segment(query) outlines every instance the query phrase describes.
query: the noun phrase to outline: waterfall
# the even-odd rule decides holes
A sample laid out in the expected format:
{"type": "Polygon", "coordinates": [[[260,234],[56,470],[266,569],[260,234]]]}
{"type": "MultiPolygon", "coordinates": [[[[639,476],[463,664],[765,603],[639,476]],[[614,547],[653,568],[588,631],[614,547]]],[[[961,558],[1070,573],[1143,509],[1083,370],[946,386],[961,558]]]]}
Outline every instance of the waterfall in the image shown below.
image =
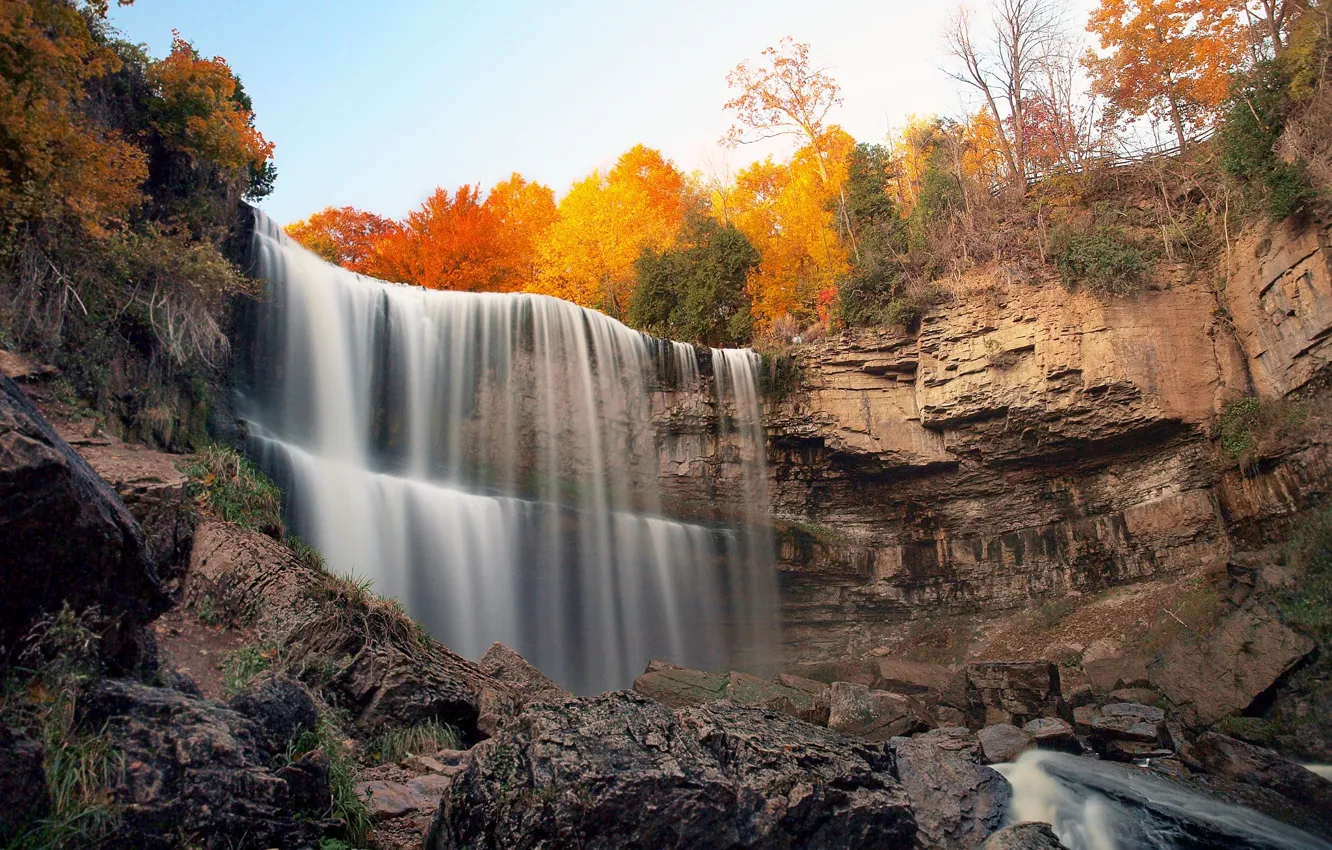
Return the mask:
{"type": "Polygon", "coordinates": [[[1173,781],[1130,766],[1054,752],[1035,750],[1026,752],[1014,763],[995,766],[1014,788],[1008,816],[1011,822],[1038,821],[1049,823],[1063,845],[1071,850],[1131,850],[1185,848],[1222,848],[1238,850],[1332,850],[1332,846],[1317,837],[1238,804],[1223,802],[1173,781]]]}
{"type": "Polygon", "coordinates": [[[237,380],[239,412],[247,424],[247,451],[286,491],[289,526],[323,555],[332,570],[372,580],[375,592],[398,599],[437,639],[472,659],[497,640],[516,648],[555,680],[582,694],[628,685],[651,657],[707,669],[761,665],[776,642],[776,596],[757,379],[760,361],[751,350],[706,350],[643,335],[602,314],[546,296],[432,291],[368,279],[331,265],[292,242],[258,212],[253,246],[258,273],[269,282],[266,297],[254,308],[237,380]],[[660,487],[659,437],[653,425],[653,394],[703,392],[711,373],[720,466],[737,471],[739,513],[687,523],[664,515],[660,487]]]}

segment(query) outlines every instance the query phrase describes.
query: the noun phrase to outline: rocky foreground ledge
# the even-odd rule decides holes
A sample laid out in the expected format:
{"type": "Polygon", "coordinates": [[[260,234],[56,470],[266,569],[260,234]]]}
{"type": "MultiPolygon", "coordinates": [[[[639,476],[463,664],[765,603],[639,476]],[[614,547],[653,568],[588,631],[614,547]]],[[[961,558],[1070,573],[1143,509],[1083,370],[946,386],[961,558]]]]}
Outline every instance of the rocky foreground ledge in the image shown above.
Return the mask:
{"type": "MultiPolygon", "coordinates": [[[[271,536],[201,514],[171,459],[96,439],[76,440],[93,467],[51,429],[14,383],[0,378],[0,578],[7,614],[2,651],[8,682],[0,730],[0,843],[31,833],[63,804],[48,789],[62,758],[94,747],[105,756],[93,810],[104,823],[94,842],[75,834],[64,845],[233,848],[462,847],[815,847],[1048,848],[1061,846],[1046,826],[1011,825],[1013,787],[993,767],[1037,748],[1107,760],[1219,800],[1240,802],[1317,834],[1332,836],[1332,784],[1270,751],[1192,726],[1197,716],[1174,717],[1117,677],[1112,692],[1062,691],[1058,667],[1045,660],[974,663],[954,670],[885,658],[865,665],[819,665],[765,679],[741,673],[713,674],[654,662],[630,690],[577,699],[502,645],[474,664],[427,637],[398,607],[322,570],[317,561],[271,536]],[[156,647],[153,617],[172,604],[172,622],[245,641],[230,657],[263,662],[226,694],[156,647]],[[418,734],[426,728],[457,730],[448,746],[418,734]],[[59,623],[80,640],[51,643],[59,623]],[[34,699],[47,711],[35,724],[34,699]]],[[[1205,824],[1193,824],[1200,846],[1243,846],[1205,824]]]]}

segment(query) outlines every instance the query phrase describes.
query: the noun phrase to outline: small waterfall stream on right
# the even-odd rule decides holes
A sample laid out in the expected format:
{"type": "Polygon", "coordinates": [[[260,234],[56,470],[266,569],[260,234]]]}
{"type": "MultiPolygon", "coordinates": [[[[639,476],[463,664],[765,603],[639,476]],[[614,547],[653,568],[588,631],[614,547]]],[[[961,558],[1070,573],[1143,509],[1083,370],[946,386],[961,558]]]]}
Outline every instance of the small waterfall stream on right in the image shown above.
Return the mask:
{"type": "Polygon", "coordinates": [[[1178,783],[1129,766],[1054,752],[1034,750],[1023,754],[1016,762],[995,766],[1009,781],[1013,789],[1009,818],[1011,822],[1038,821],[1049,823],[1063,845],[1071,850],[1138,850],[1142,848],[1196,850],[1332,850],[1331,843],[1244,806],[1224,802],[1189,789],[1178,783]]]}

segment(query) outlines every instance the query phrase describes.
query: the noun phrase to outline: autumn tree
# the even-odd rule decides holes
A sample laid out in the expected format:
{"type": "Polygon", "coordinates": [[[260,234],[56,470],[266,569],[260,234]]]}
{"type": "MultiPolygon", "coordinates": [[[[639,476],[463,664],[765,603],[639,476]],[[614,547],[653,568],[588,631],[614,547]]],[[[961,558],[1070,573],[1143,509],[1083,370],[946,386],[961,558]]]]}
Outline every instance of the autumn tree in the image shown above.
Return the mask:
{"type": "Polygon", "coordinates": [[[510,178],[497,184],[487,195],[484,205],[494,219],[499,245],[499,266],[495,279],[495,287],[500,291],[517,291],[530,287],[536,282],[538,270],[537,246],[555,221],[557,216],[553,190],[546,186],[526,180],[515,171],[510,178]]]}
{"type": "Polygon", "coordinates": [[[106,3],[90,10],[86,18],[74,3],[63,0],[0,0],[0,204],[8,220],[46,218],[71,220],[95,235],[105,234],[109,226],[126,220],[130,209],[142,199],[140,187],[147,175],[147,155],[119,132],[98,124],[84,110],[87,83],[121,68],[118,56],[90,30],[90,22],[106,14],[106,3]]]}
{"type": "Polygon", "coordinates": [[[287,225],[284,229],[289,236],[327,261],[359,273],[373,274],[376,244],[390,233],[396,226],[392,220],[345,205],[345,207],[330,207],[313,214],[309,218],[287,225]]]}
{"type": "Polygon", "coordinates": [[[538,269],[536,281],[528,287],[529,291],[556,296],[584,306],[595,307],[617,317],[625,316],[636,280],[634,263],[645,249],[660,251],[672,247],[685,215],[686,178],[657,151],[638,145],[623,154],[606,174],[596,171],[574,185],[558,205],[556,221],[546,230],[537,245],[538,269]]]}
{"type": "Polygon", "coordinates": [[[1169,121],[1181,149],[1186,145],[1188,129],[1210,121],[1229,93],[1232,73],[1244,63],[1246,38],[1239,7],[1231,0],[1102,0],[1092,13],[1087,29],[1098,37],[1102,53],[1089,55],[1085,62],[1093,77],[1093,90],[1130,115],[1147,115],[1169,121]]]}
{"type": "Polygon", "coordinates": [[[224,172],[246,197],[253,199],[264,197],[271,192],[276,174],[272,161],[274,147],[255,127],[253,105],[237,77],[222,56],[205,57],[176,32],[169,56],[149,66],[149,76],[159,95],[153,103],[151,124],[170,149],[185,156],[191,164],[205,163],[224,172]]]}
{"type": "Polygon", "coordinates": [[[756,322],[763,328],[786,314],[804,321],[828,318],[836,295],[837,282],[848,269],[847,252],[842,243],[838,223],[845,220],[841,191],[854,139],[835,125],[824,132],[817,145],[800,148],[788,164],[775,162],[770,157],[739,172],[731,199],[731,220],[760,252],[762,264],[750,274],[749,287],[756,322]]]}
{"type": "MultiPolygon", "coordinates": [[[[824,186],[838,197],[839,216],[847,234],[852,233],[846,215],[846,200],[840,184],[832,180],[830,151],[826,149],[825,123],[831,110],[842,103],[839,86],[826,69],[813,67],[807,43],[797,43],[789,36],[782,39],[777,47],[767,47],[762,54],[766,60],[759,64],[740,63],[727,77],[728,86],[739,93],[723,106],[735,112],[736,121],[721,141],[729,147],[782,136],[795,135],[813,155],[813,163],[824,186]]],[[[852,251],[857,249],[851,236],[852,251]]]]}
{"type": "Polygon", "coordinates": [[[451,195],[447,189],[437,188],[418,209],[411,211],[403,221],[375,241],[373,255],[368,264],[369,273],[388,281],[409,283],[433,289],[469,291],[492,291],[498,288],[502,275],[503,249],[494,212],[484,207],[478,186],[464,185],[451,195]]]}

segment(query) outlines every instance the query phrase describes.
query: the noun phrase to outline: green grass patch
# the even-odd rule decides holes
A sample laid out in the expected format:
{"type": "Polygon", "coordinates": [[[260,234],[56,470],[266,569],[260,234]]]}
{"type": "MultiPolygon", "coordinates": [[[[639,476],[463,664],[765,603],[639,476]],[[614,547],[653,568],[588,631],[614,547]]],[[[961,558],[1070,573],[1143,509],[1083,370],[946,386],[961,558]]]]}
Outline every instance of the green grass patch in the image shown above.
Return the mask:
{"type": "Polygon", "coordinates": [[[1149,255],[1128,241],[1120,231],[1110,227],[1102,227],[1093,231],[1082,231],[1065,228],[1056,228],[1051,237],[1051,251],[1057,267],[1067,284],[1081,286],[1097,294],[1126,296],[1138,293],[1142,290],[1149,272],[1149,255]]]}
{"type": "Polygon", "coordinates": [[[223,660],[221,666],[224,691],[228,696],[232,696],[246,688],[257,676],[273,667],[279,656],[279,648],[263,644],[255,644],[242,647],[228,654],[223,660]]]}
{"type": "Polygon", "coordinates": [[[1239,464],[1242,469],[1251,469],[1256,461],[1281,441],[1297,435],[1310,414],[1308,403],[1299,400],[1279,399],[1261,399],[1255,396],[1243,396],[1228,403],[1216,421],[1213,431],[1225,456],[1239,464]]]}
{"type": "Polygon", "coordinates": [[[1076,610],[1076,605],[1069,599],[1059,599],[1042,604],[1036,611],[1036,621],[1043,628],[1048,630],[1054,628],[1076,610]]]}
{"type": "Polygon", "coordinates": [[[193,494],[200,507],[227,521],[250,528],[281,541],[286,530],[281,517],[281,493],[278,487],[258,470],[250,461],[231,449],[211,444],[199,451],[188,465],[186,471],[192,481],[193,494]]]}
{"type": "Polygon", "coordinates": [[[1287,592],[1281,602],[1281,608],[1291,623],[1313,634],[1325,645],[1332,637],[1332,505],[1321,509],[1308,519],[1303,526],[1292,535],[1282,552],[1282,561],[1302,574],[1294,589],[1287,592]]]}
{"type": "Polygon", "coordinates": [[[410,755],[435,753],[444,750],[459,750],[462,745],[461,735],[456,728],[438,721],[431,720],[406,728],[389,731],[375,738],[365,749],[366,757],[377,763],[396,763],[410,755]]]}

